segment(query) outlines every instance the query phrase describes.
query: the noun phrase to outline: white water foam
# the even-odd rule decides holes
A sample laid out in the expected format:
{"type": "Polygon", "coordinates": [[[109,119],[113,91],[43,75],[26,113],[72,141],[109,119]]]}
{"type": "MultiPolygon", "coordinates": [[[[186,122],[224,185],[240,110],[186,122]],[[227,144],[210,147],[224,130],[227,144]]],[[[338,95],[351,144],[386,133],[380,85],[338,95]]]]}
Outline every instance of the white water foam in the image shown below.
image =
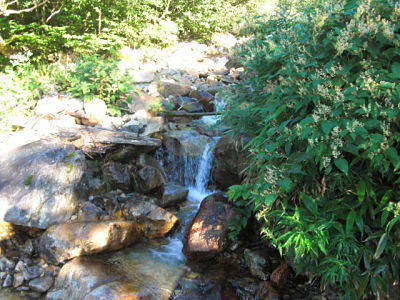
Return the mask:
{"type": "MultiPolygon", "coordinates": [[[[166,163],[162,160],[165,153],[159,152],[156,156],[161,165],[165,170],[169,181],[182,183],[189,189],[188,200],[191,202],[186,204],[186,212],[182,213],[180,217],[193,218],[199,207],[203,199],[216,191],[208,189],[214,157],[212,151],[219,138],[214,138],[211,142],[207,144],[201,156],[199,157],[178,157],[170,153],[166,154],[166,163]]],[[[182,252],[183,245],[182,241],[186,228],[182,228],[171,237],[167,238],[167,243],[155,249],[149,251],[160,260],[172,262],[180,262],[185,261],[185,257],[182,252]]],[[[189,220],[184,220],[180,219],[181,224],[190,224],[189,220]]]]}

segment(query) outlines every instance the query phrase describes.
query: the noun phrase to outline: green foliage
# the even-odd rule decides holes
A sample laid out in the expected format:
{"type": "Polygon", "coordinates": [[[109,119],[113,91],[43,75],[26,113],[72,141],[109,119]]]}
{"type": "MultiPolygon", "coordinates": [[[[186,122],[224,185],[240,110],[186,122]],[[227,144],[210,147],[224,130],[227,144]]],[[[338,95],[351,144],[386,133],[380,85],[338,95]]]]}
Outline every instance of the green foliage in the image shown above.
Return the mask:
{"type": "Polygon", "coordinates": [[[55,60],[55,55],[61,51],[72,51],[82,54],[96,53],[101,54],[107,54],[120,47],[124,44],[134,47],[157,45],[163,47],[173,45],[180,39],[196,39],[200,41],[210,40],[212,33],[231,30],[237,21],[242,20],[244,15],[255,14],[264,1],[258,0],[208,0],[204,1],[182,0],[145,0],[141,1],[127,0],[118,1],[100,0],[62,0],[48,1],[34,9],[24,12],[23,9],[33,8],[41,1],[24,1],[12,1],[0,10],[0,25],[2,29],[0,36],[0,53],[8,57],[8,52],[31,51],[36,60],[55,60]],[[6,47],[7,51],[1,48],[6,47]]]}
{"type": "Polygon", "coordinates": [[[271,240],[283,254],[293,259],[299,272],[320,278],[322,286],[338,289],[343,299],[357,299],[366,294],[385,295],[390,282],[399,279],[400,221],[400,135],[399,131],[400,117],[400,4],[390,0],[363,0],[316,1],[288,1],[289,5],[282,4],[280,12],[268,20],[258,22],[254,27],[254,38],[237,52],[246,66],[246,80],[232,88],[227,96],[230,109],[225,113],[225,121],[233,126],[233,133],[246,133],[252,138],[247,147],[250,153],[251,163],[245,171],[246,179],[243,185],[230,187],[229,195],[232,200],[240,201],[245,212],[253,211],[263,223],[262,235],[271,240]]]}
{"type": "Polygon", "coordinates": [[[14,67],[8,67],[4,72],[0,73],[0,133],[10,132],[12,129],[12,119],[17,117],[31,115],[32,113],[32,109],[35,103],[34,99],[38,98],[45,88],[45,80],[43,80],[43,85],[39,84],[38,79],[41,70],[36,70],[28,63],[30,54],[28,53],[23,55],[14,56],[11,61],[14,65],[14,67]]]}
{"type": "Polygon", "coordinates": [[[103,99],[107,105],[110,114],[117,115],[121,114],[120,108],[127,105],[131,100],[130,95],[134,92],[132,79],[127,72],[120,69],[118,60],[105,59],[96,55],[89,55],[77,60],[76,64],[70,69],[65,70],[59,77],[58,82],[61,87],[61,89],[86,102],[95,98],[103,99]]]}

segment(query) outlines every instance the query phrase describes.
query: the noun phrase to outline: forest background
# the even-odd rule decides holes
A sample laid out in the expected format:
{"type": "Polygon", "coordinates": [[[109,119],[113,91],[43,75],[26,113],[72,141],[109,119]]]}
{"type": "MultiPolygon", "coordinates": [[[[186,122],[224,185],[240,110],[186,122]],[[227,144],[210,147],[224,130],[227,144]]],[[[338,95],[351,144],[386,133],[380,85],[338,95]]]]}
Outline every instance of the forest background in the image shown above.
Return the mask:
{"type": "Polygon", "coordinates": [[[245,179],[243,184],[231,187],[227,193],[240,209],[243,217],[231,226],[233,239],[254,215],[260,223],[260,234],[281,251],[282,255],[292,262],[297,272],[319,280],[321,286],[334,288],[343,299],[359,299],[366,295],[386,296],[392,284],[399,280],[400,226],[400,155],[400,3],[393,0],[327,0],[279,1],[275,14],[259,16],[266,1],[250,0],[208,0],[202,1],[180,0],[110,1],[106,0],[12,1],[0,2],[0,113],[1,131],[13,130],[8,120],[13,116],[29,114],[37,99],[52,86],[83,98],[99,97],[106,100],[112,113],[118,114],[118,99],[132,91],[130,80],[115,70],[121,46],[140,47],[165,47],[183,40],[209,41],[214,32],[226,32],[248,36],[250,40],[236,49],[235,56],[245,66],[244,80],[227,91],[224,96],[228,104],[223,120],[231,126],[231,135],[250,137],[246,146],[251,164],[243,172],[245,179]],[[74,59],[74,69],[66,69],[63,64],[66,57],[74,59]]]}

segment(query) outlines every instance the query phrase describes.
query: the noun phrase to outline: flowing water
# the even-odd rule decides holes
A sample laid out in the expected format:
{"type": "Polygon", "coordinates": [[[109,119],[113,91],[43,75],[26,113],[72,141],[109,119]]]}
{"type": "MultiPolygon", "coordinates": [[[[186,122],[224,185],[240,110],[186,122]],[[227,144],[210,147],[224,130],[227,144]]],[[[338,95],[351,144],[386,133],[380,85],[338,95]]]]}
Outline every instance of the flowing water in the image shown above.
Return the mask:
{"type": "Polygon", "coordinates": [[[110,255],[104,255],[107,261],[111,263],[120,265],[123,270],[128,274],[132,274],[133,281],[138,284],[138,289],[146,290],[156,297],[154,299],[168,299],[173,291],[179,278],[184,275],[188,268],[185,263],[185,258],[182,252],[183,245],[182,241],[186,230],[198,209],[203,199],[214,191],[208,189],[213,160],[212,150],[218,140],[216,138],[207,144],[201,156],[197,157],[178,157],[164,150],[158,150],[157,157],[167,176],[167,181],[183,184],[189,189],[188,200],[183,203],[176,214],[179,219],[180,226],[170,237],[136,244],[129,248],[118,251],[110,255]]]}

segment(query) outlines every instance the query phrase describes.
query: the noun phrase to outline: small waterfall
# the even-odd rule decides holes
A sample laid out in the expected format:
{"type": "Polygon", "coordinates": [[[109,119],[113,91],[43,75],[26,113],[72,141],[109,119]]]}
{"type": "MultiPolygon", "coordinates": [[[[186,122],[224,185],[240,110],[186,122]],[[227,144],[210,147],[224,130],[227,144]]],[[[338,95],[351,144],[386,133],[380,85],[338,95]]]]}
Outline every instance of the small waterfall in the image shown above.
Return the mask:
{"type": "Polygon", "coordinates": [[[214,159],[212,151],[219,138],[213,138],[211,142],[207,144],[201,156],[197,157],[188,157],[190,156],[180,157],[162,149],[155,154],[157,159],[167,175],[167,181],[181,184],[189,188],[189,200],[191,201],[200,203],[205,197],[213,192],[207,189],[208,183],[210,179],[213,160],[214,159]]]}
{"type": "Polygon", "coordinates": [[[194,182],[194,185],[189,186],[189,193],[188,197],[190,201],[200,203],[207,196],[213,192],[207,188],[211,176],[212,164],[214,159],[212,151],[217,141],[217,138],[214,138],[211,142],[207,144],[203,152],[199,162],[194,182]]]}
{"type": "Polygon", "coordinates": [[[178,216],[180,221],[181,227],[173,236],[167,238],[167,243],[156,249],[151,249],[150,252],[161,260],[182,262],[186,259],[182,253],[183,244],[182,241],[187,228],[194,216],[202,200],[209,195],[215,192],[207,188],[210,179],[213,161],[213,149],[219,138],[214,138],[211,142],[207,144],[201,156],[197,157],[179,157],[167,152],[162,149],[156,153],[156,157],[162,167],[167,175],[167,180],[173,182],[185,185],[189,190],[188,201],[182,205],[178,216]]]}

